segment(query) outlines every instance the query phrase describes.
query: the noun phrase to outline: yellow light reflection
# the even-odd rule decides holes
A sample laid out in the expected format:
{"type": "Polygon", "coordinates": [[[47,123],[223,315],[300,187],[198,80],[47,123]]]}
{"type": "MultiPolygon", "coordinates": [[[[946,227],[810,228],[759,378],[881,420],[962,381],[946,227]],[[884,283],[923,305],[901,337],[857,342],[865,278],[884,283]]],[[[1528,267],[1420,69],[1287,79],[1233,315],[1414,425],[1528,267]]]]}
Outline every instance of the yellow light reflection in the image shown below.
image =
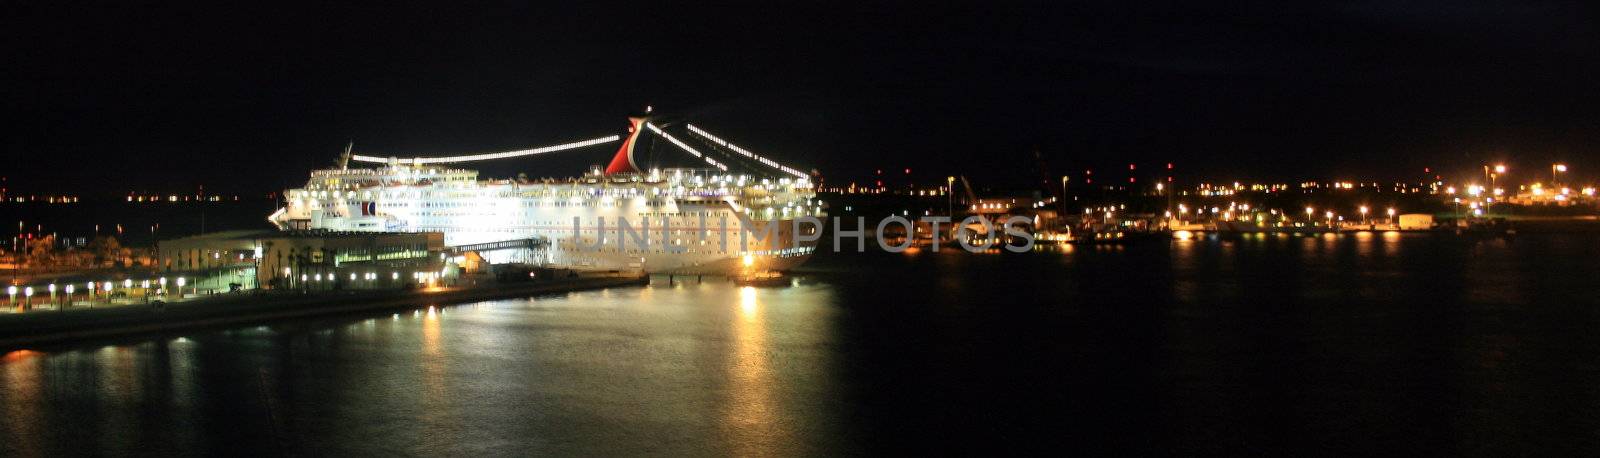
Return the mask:
{"type": "Polygon", "coordinates": [[[756,316],[757,311],[757,300],[756,296],[757,292],[753,286],[744,286],[740,288],[741,308],[742,318],[747,320],[756,316]]]}
{"type": "Polygon", "coordinates": [[[776,413],[777,406],[771,388],[774,384],[767,345],[767,332],[757,290],[751,286],[740,287],[739,295],[740,301],[739,316],[733,320],[733,354],[729,365],[730,397],[723,424],[724,434],[728,436],[737,456],[752,456],[765,454],[786,440],[786,432],[781,430],[776,413]]]}
{"type": "MultiPolygon", "coordinates": [[[[421,400],[423,408],[421,418],[424,430],[434,430],[450,427],[457,424],[453,414],[449,409],[453,404],[449,398],[447,379],[448,360],[443,350],[442,332],[439,314],[436,307],[429,305],[421,322],[422,351],[420,364],[422,372],[422,387],[421,400]]],[[[450,435],[426,435],[429,448],[447,447],[454,442],[450,435]]]]}
{"type": "Polygon", "coordinates": [[[46,454],[41,448],[40,438],[48,436],[44,428],[51,423],[44,415],[42,386],[45,382],[40,365],[43,360],[40,353],[27,350],[17,350],[5,354],[0,363],[0,383],[8,389],[4,412],[6,420],[15,427],[10,437],[9,450],[19,456],[41,456],[46,454]]]}

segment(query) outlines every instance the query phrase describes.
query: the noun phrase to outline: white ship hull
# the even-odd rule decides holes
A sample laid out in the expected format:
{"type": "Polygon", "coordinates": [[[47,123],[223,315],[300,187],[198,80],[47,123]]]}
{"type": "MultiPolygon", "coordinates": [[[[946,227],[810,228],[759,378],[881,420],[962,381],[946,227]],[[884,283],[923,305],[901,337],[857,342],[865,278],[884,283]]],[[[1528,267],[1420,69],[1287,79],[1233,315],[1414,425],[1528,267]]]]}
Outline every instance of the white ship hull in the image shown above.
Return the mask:
{"type": "Polygon", "coordinates": [[[593,176],[573,180],[533,182],[476,180],[476,171],[389,167],[378,169],[317,170],[306,188],[286,191],[286,206],[268,218],[282,230],[443,232],[447,247],[539,238],[550,243],[545,249],[485,251],[480,254],[491,263],[526,262],[585,270],[643,271],[651,273],[734,274],[754,269],[784,271],[806,261],[816,242],[796,239],[816,238],[818,229],[805,224],[796,235],[794,220],[803,216],[821,217],[822,211],[805,179],[772,181],[680,171],[622,178],[593,176]],[[775,219],[778,223],[770,240],[763,241],[745,233],[744,222],[754,223],[757,234],[775,219]],[[632,231],[619,233],[618,220],[625,220],[632,231]],[[741,234],[748,239],[741,247],[741,234]]]}

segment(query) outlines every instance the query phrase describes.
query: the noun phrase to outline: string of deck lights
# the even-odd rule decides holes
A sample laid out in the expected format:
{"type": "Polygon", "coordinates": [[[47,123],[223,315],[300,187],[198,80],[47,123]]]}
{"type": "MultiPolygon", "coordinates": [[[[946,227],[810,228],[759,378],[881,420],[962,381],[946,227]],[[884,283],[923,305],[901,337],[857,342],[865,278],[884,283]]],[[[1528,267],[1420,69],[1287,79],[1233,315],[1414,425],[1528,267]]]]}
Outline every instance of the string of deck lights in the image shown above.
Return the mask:
{"type": "MultiPolygon", "coordinates": [[[[492,160],[556,152],[613,142],[622,139],[619,134],[604,137],[537,148],[503,152],[453,156],[398,158],[367,155],[352,155],[351,159],[359,162],[376,163],[387,163],[394,161],[398,163],[414,165],[492,160]]],[[[725,147],[765,165],[799,178],[808,178],[807,174],[745,149],[712,134],[690,123],[687,128],[694,134],[700,136],[720,146],[725,147]]],[[[647,128],[692,155],[703,160],[710,165],[722,171],[728,171],[728,166],[704,154],[652,123],[645,122],[647,128]]]]}
{"type": "Polygon", "coordinates": [[[774,161],[744,149],[730,142],[728,142],[692,124],[688,124],[687,128],[690,132],[700,136],[721,146],[726,147],[747,157],[754,159],[763,164],[779,170],[799,178],[807,178],[808,175],[797,170],[780,164],[774,161]]]}
{"type": "Polygon", "coordinates": [[[680,140],[651,123],[647,122],[644,124],[653,132],[665,138],[670,142],[694,156],[702,159],[711,165],[722,171],[727,171],[728,167],[696,150],[680,140]]]}
{"type": "MultiPolygon", "coordinates": [[[[422,157],[397,159],[398,162],[405,164],[420,164],[461,162],[500,159],[562,151],[618,141],[622,138],[619,134],[605,137],[537,148],[504,152],[456,156],[434,157],[422,157]]],[[[356,161],[374,163],[388,163],[391,158],[363,155],[354,155],[350,158],[356,161]]]]}

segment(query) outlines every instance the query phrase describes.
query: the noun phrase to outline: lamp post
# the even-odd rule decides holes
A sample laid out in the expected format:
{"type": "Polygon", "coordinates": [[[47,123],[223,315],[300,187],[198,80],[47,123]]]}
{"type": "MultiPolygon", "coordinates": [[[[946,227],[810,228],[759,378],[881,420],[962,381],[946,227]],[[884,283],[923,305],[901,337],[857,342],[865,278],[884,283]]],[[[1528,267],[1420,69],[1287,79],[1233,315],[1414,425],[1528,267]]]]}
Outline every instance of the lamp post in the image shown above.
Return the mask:
{"type": "Polygon", "coordinates": [[[1552,165],[1552,176],[1551,181],[1552,187],[1559,187],[1558,173],[1563,173],[1567,171],[1567,165],[1558,163],[1552,165]]]}
{"type": "Polygon", "coordinates": [[[1066,198],[1068,194],[1068,185],[1070,177],[1066,175],[1063,175],[1061,180],[1062,186],[1062,190],[1061,199],[1063,203],[1063,213],[1065,213],[1065,206],[1066,198]]]}
{"type": "Polygon", "coordinates": [[[1390,206],[1386,211],[1388,218],[1388,224],[1392,226],[1392,225],[1396,224],[1395,223],[1394,219],[1396,215],[1396,209],[1390,206]]]}
{"type": "MultiPolygon", "coordinates": [[[[1491,185],[1490,189],[1498,189],[1497,184],[1497,179],[1500,174],[1506,173],[1507,169],[1506,165],[1500,164],[1493,167],[1494,172],[1489,175],[1491,185]]],[[[1491,213],[1493,201],[1493,198],[1486,200],[1484,211],[1485,215],[1491,213]]]]}
{"type": "Polygon", "coordinates": [[[947,184],[946,188],[947,200],[947,215],[954,219],[953,210],[953,184],[955,177],[953,176],[947,176],[947,184]]]}
{"type": "Polygon", "coordinates": [[[1308,226],[1314,223],[1312,219],[1314,214],[1314,208],[1309,206],[1304,209],[1305,210],[1307,221],[1308,226]]]}
{"type": "Polygon", "coordinates": [[[1362,217],[1362,224],[1367,226],[1368,222],[1367,216],[1369,212],[1369,207],[1364,205],[1359,207],[1359,212],[1362,217]]]}

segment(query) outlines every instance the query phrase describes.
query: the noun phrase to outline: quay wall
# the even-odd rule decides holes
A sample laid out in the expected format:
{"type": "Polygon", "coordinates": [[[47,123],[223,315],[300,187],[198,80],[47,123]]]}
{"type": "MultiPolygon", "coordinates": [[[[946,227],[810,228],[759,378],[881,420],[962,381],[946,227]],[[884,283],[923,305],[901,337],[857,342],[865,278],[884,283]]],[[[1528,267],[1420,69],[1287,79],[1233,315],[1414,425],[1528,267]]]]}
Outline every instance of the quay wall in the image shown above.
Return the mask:
{"type": "Polygon", "coordinates": [[[189,302],[172,303],[160,306],[123,306],[59,312],[43,311],[0,316],[0,351],[77,341],[191,329],[254,324],[276,320],[391,310],[597,289],[647,285],[650,277],[641,276],[591,277],[540,282],[425,290],[361,291],[329,292],[305,295],[283,294],[242,295],[189,302]]]}

